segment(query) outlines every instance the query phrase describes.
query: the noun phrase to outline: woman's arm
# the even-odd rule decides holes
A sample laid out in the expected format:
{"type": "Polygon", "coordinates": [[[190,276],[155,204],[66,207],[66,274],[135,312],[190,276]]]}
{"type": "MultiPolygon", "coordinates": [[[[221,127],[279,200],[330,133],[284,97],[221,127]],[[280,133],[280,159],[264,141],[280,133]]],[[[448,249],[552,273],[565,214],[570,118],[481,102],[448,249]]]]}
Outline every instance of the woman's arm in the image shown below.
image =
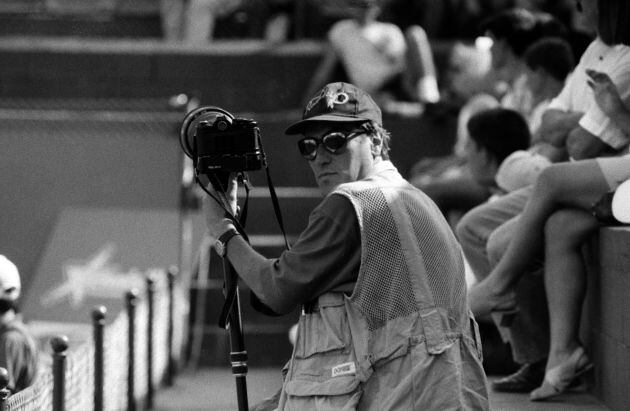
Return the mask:
{"type": "Polygon", "coordinates": [[[580,119],[584,113],[580,112],[568,112],[556,109],[548,109],[543,115],[541,125],[539,130],[540,136],[543,141],[558,147],[564,147],[569,133],[577,127],[580,119]]]}
{"type": "Polygon", "coordinates": [[[603,112],[610,117],[612,121],[616,123],[623,132],[630,135],[630,111],[621,98],[618,90],[609,76],[605,73],[589,69],[585,71],[589,78],[587,83],[593,91],[595,101],[603,112]]]}

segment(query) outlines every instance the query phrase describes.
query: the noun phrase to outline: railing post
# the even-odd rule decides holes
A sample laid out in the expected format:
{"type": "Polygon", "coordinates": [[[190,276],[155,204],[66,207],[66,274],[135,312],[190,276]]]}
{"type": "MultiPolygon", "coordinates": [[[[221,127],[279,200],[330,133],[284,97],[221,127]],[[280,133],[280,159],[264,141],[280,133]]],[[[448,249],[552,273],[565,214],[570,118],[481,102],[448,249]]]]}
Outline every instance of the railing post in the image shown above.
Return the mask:
{"type": "Polygon", "coordinates": [[[104,395],[104,329],[105,323],[106,307],[102,306],[98,306],[93,309],[92,314],[93,329],[94,351],[94,411],[102,411],[104,408],[103,393],[104,395]]]}
{"type": "Polygon", "coordinates": [[[10,391],[7,387],[9,382],[9,378],[8,371],[4,368],[0,366],[0,411],[8,411],[8,406],[7,402],[10,395],[10,391]]]}
{"type": "Polygon", "coordinates": [[[134,370],[135,368],[135,322],[136,308],[138,296],[138,291],[134,289],[126,292],[126,302],[128,318],[128,362],[127,395],[128,411],[136,411],[135,392],[134,380],[135,374],[134,370]]]}
{"type": "Polygon", "coordinates": [[[150,274],[146,279],[147,297],[148,308],[147,329],[147,389],[146,404],[145,408],[149,410],[153,408],[154,387],[153,384],[153,344],[154,314],[155,281],[150,274]]]}
{"type": "Polygon", "coordinates": [[[174,381],[174,376],[176,371],[173,345],[174,327],[174,291],[175,281],[178,271],[177,267],[173,266],[167,270],[168,304],[167,325],[167,369],[165,382],[167,386],[172,386],[174,381]]]}
{"type": "Polygon", "coordinates": [[[53,337],[50,342],[53,352],[53,365],[52,363],[53,371],[53,411],[64,411],[65,407],[65,383],[66,353],[68,346],[68,338],[63,335],[61,336],[53,337]]]}

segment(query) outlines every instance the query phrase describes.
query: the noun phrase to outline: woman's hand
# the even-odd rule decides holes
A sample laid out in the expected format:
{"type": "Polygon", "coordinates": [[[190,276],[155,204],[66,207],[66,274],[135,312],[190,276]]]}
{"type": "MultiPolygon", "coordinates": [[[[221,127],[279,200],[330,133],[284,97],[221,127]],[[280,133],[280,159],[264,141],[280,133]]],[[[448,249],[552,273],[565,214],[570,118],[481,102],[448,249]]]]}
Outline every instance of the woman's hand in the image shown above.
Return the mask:
{"type": "Polygon", "coordinates": [[[615,85],[609,76],[605,73],[589,69],[587,69],[586,73],[588,77],[587,84],[593,91],[595,101],[602,111],[611,118],[613,118],[621,113],[625,108],[624,104],[615,85]]]}

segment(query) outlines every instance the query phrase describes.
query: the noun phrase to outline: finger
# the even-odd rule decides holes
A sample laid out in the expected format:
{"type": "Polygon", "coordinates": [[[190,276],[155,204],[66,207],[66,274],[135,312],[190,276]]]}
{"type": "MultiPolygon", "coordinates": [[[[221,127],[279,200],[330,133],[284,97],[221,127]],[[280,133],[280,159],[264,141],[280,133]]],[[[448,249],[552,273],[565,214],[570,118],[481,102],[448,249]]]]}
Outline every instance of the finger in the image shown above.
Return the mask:
{"type": "Polygon", "coordinates": [[[586,72],[587,75],[594,80],[599,81],[600,81],[604,80],[607,76],[605,73],[601,72],[591,69],[587,69],[586,72]]]}

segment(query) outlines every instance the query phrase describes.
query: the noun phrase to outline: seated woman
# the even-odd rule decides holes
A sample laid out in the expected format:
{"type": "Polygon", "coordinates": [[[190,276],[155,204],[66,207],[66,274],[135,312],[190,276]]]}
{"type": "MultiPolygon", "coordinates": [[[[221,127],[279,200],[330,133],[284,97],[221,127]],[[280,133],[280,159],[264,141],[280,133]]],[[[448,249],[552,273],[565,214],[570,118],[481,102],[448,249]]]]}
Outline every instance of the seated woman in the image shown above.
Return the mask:
{"type": "MultiPolygon", "coordinates": [[[[581,246],[600,225],[590,211],[594,203],[606,193],[617,188],[620,184],[630,178],[630,153],[620,156],[554,164],[543,170],[536,181],[534,192],[521,216],[514,236],[501,260],[487,278],[472,289],[470,299],[476,306],[472,308],[476,314],[511,310],[516,304],[513,288],[533,259],[537,257],[544,246],[545,264],[545,286],[549,306],[550,324],[550,348],[543,385],[531,393],[531,400],[543,400],[563,393],[578,376],[592,367],[578,337],[581,307],[585,292],[585,270],[581,254],[581,246]]],[[[630,136],[630,110],[624,104],[610,78],[604,73],[588,70],[589,86],[593,89],[595,100],[599,106],[626,134],[630,136]]]]}
{"type": "MultiPolygon", "coordinates": [[[[336,22],[327,33],[328,49],[312,78],[305,94],[305,101],[325,84],[332,81],[349,81],[373,96],[386,112],[410,105],[397,105],[400,102],[418,103],[437,102],[440,98],[437,84],[436,71],[427,35],[419,25],[410,26],[403,32],[397,25],[379,20],[381,9],[379,0],[356,0],[343,7],[343,13],[348,17],[336,22]]],[[[410,111],[413,115],[421,113],[420,108],[410,111]]],[[[323,2],[321,7],[326,7],[327,2],[323,2]]]]}

